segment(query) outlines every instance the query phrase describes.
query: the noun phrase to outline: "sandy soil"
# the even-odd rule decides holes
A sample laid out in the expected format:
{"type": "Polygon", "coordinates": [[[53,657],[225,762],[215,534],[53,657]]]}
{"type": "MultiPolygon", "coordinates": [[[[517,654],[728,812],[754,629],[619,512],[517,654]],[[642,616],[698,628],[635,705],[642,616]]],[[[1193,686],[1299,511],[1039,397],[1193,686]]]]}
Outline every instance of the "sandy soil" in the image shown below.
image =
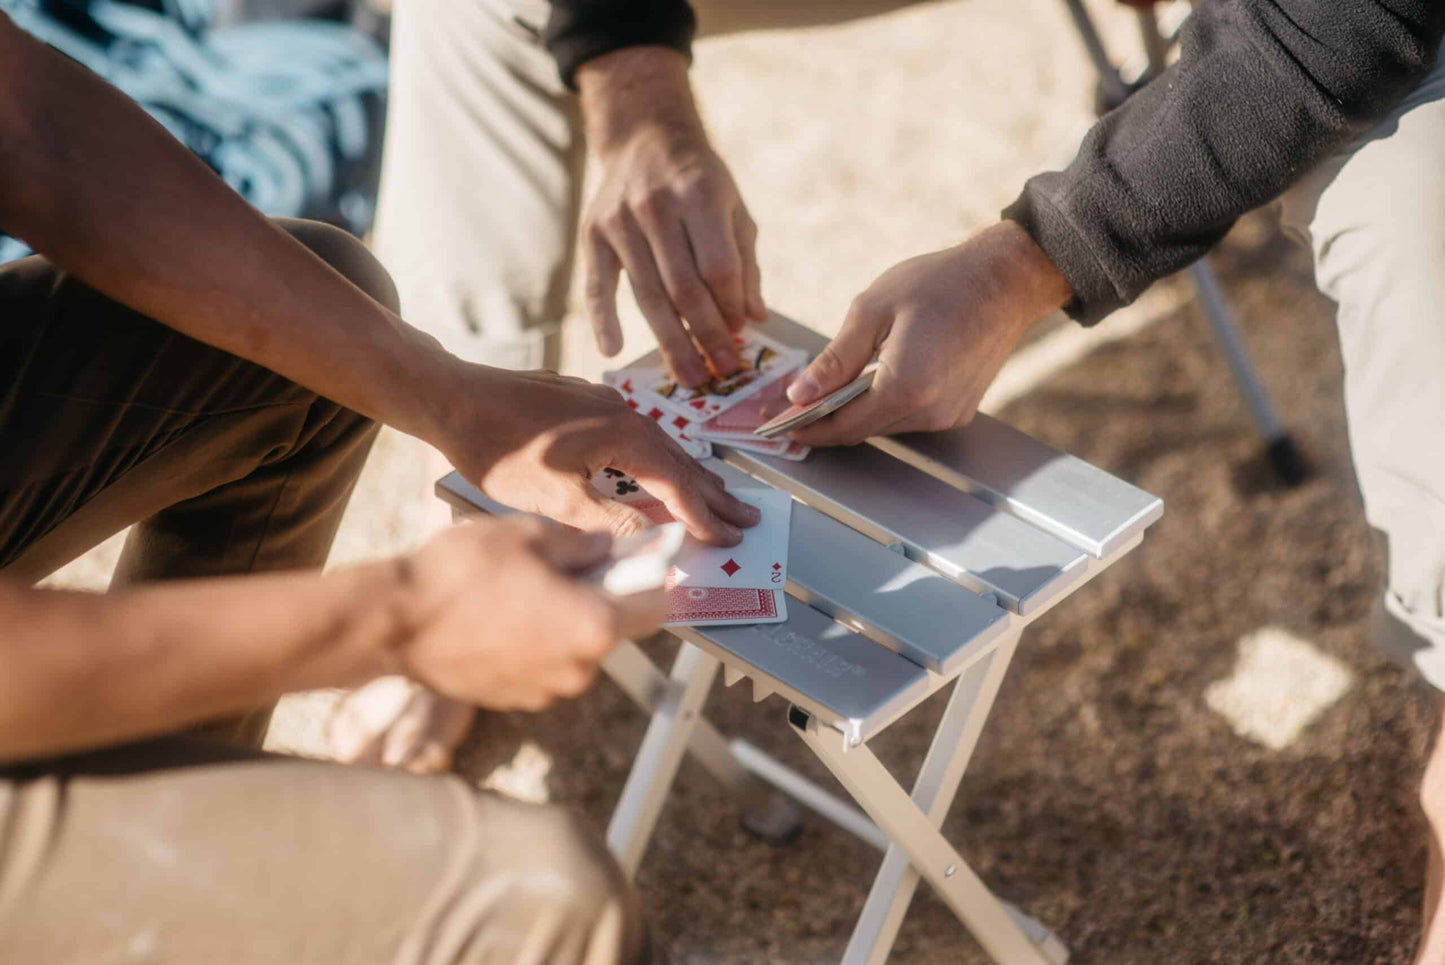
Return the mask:
{"type": "MultiPolygon", "coordinates": [[[[1255,461],[1256,441],[1185,283],[1165,281],[1132,316],[1141,329],[1057,372],[1000,410],[1006,420],[1166,498],[1167,513],[1138,551],[1043,620],[1025,639],[945,829],[992,888],[1055,928],[1082,962],[1408,962],[1417,927],[1424,838],[1411,798],[1437,701],[1371,649],[1365,622],[1381,576],[1381,556],[1364,522],[1349,465],[1331,306],[1312,290],[1308,259],[1281,239],[1268,213],[1251,216],[1230,238],[1217,261],[1259,366],[1316,469],[1308,484],[1278,492],[1255,461]],[[1319,702],[1298,673],[1265,672],[1259,716],[1299,708],[1306,726],[1268,732],[1215,709],[1242,656],[1241,641],[1265,627],[1288,634],[1343,682],[1319,702]]],[[[774,306],[824,331],[835,330],[852,295],[895,260],[953,242],[992,220],[1030,172],[1062,160],[1089,117],[1089,72],[1060,8],[1048,0],[975,0],[932,6],[842,28],[722,39],[699,47],[695,76],[710,122],[760,225],[765,292],[774,306]]],[[[738,829],[736,812],[693,764],[685,765],[638,880],[661,934],[680,963],[807,963],[837,960],[879,859],[870,849],[815,819],[792,845],[774,849],[738,829]]],[[[584,698],[539,716],[488,716],[463,748],[459,769],[480,780],[506,762],[530,771],[553,800],[573,804],[604,825],[645,722],[616,689],[604,683],[584,698]]],[[[332,563],[390,552],[414,543],[425,527],[424,478],[409,441],[391,433],[378,446],[342,531],[332,563]]],[[[746,691],[717,689],[710,705],[713,721],[827,784],[831,780],[787,731],[780,702],[753,705],[746,691]]],[[[925,887],[916,898],[892,960],[913,963],[986,961],[964,930],[925,887]]],[[[881,756],[902,775],[915,769],[942,704],[937,699],[874,742],[881,756]]],[[[325,694],[298,699],[281,714],[282,744],[313,747],[325,694]]],[[[602,369],[583,326],[570,326],[567,370],[591,376],[602,369]]],[[[106,547],[59,576],[70,585],[104,586],[106,547]]],[[[628,321],[629,354],[650,344],[634,311],[628,321]]],[[[1109,5],[1097,3],[1117,36],[1130,22],[1109,5]]]]}

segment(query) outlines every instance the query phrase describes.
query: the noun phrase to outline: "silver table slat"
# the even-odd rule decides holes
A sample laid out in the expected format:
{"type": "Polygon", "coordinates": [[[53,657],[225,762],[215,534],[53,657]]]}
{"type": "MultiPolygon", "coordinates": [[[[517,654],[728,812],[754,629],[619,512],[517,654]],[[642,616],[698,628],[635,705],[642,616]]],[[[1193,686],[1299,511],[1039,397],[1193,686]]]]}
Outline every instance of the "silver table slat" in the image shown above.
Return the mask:
{"type": "Polygon", "coordinates": [[[1080,550],[870,446],[814,450],[807,459],[798,463],[723,446],[714,447],[726,461],[882,543],[902,545],[907,555],[977,593],[994,593],[1004,608],[1026,615],[1066,589],[1082,573],[1088,556],[1080,550]]]}
{"type": "MultiPolygon", "coordinates": [[[[1068,455],[982,413],[964,428],[938,433],[917,433],[871,440],[874,445],[1004,511],[1011,513],[1100,558],[1128,542],[1162,515],[1163,501],[1073,456],[1068,455]]],[[[758,329],[773,337],[816,354],[828,343],[828,338],[776,313],[758,329]]],[[[660,357],[652,352],[637,364],[660,364],[660,357]]]]}
{"type": "MultiPolygon", "coordinates": [[[[987,646],[1007,627],[1007,614],[995,604],[963,588],[823,514],[795,501],[790,531],[789,594],[899,654],[938,674],[948,675],[987,646]]],[[[731,489],[756,482],[738,470],[712,459],[703,464],[724,478],[731,489]]]]}
{"type": "MultiPolygon", "coordinates": [[[[930,692],[929,674],[924,668],[840,624],[796,598],[788,602],[788,621],[781,623],[732,627],[670,628],[676,635],[724,658],[725,662],[743,661],[742,669],[763,668],[771,679],[766,684],[846,733],[865,739],[891,722],[901,711],[930,692]]],[[[454,471],[438,482],[438,489],[455,505],[467,505],[494,515],[510,515],[516,511],[488,498],[454,471]]],[[[998,631],[986,624],[981,631],[991,636],[998,631]]],[[[967,655],[948,654],[953,663],[967,655]]],[[[790,571],[797,564],[790,558],[790,571]]]]}
{"type": "MultiPolygon", "coordinates": [[[[970,659],[1007,627],[1007,616],[1001,608],[809,507],[795,502],[790,531],[789,594],[924,668],[946,675],[970,659]],[[930,614],[927,620],[917,619],[923,613],[930,614]]],[[[454,472],[439,481],[439,488],[494,516],[515,512],[486,496],[454,472]]],[[[755,479],[715,459],[703,463],[734,488],[757,484],[755,479]]]]}
{"type": "Polygon", "coordinates": [[[673,633],[734,665],[733,658],[747,667],[764,668],[781,695],[851,737],[865,741],[930,693],[929,675],[926,670],[833,621],[830,617],[797,600],[789,600],[787,622],[726,627],[671,628],[673,633]]]}

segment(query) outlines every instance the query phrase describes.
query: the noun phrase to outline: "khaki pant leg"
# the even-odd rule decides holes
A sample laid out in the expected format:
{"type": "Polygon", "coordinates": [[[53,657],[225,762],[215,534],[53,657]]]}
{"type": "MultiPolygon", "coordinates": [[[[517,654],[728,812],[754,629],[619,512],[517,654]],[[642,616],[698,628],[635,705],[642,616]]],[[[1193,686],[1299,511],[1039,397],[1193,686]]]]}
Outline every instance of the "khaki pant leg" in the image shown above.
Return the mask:
{"type": "Polygon", "coordinates": [[[201,741],[172,738],[19,769],[0,770],[0,961],[60,965],[131,961],[154,965],[324,963],[331,965],[481,965],[597,965],[647,961],[645,934],[632,891],[598,837],[561,809],[528,805],[471,790],[456,778],[428,778],[241,752],[201,741]]]}
{"type": "Polygon", "coordinates": [[[1369,522],[1388,539],[1388,582],[1376,624],[1381,643],[1395,655],[1409,661],[1437,688],[1445,689],[1445,177],[1445,62],[1443,58],[1424,83],[1379,126],[1310,173],[1284,200],[1284,225],[1313,248],[1319,289],[1338,303],[1338,324],[1345,367],[1345,399],[1353,459],[1369,522]]]}
{"type": "MultiPolygon", "coordinates": [[[[431,333],[453,353],[469,360],[511,368],[557,367],[560,351],[559,326],[564,315],[572,265],[585,151],[577,99],[561,85],[554,62],[539,40],[550,9],[546,0],[395,0],[391,52],[392,74],[375,239],[376,251],[397,282],[407,321],[431,333]]],[[[700,37],[753,29],[838,23],[910,5],[910,0],[704,0],[696,3],[700,37]]]]}

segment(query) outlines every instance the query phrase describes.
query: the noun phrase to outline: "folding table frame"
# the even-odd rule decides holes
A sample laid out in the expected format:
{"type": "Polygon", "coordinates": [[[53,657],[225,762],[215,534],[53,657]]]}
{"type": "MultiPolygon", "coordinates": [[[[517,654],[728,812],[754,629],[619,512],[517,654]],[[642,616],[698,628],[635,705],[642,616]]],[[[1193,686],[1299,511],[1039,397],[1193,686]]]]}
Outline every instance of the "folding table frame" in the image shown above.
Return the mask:
{"type": "MultiPolygon", "coordinates": [[[[745,824],[767,839],[784,840],[798,825],[796,801],[881,849],[885,856],[842,959],[844,963],[885,962],[920,878],[927,881],[997,963],[1058,964],[1068,959],[1066,947],[1046,928],[992,894],[940,831],[1025,627],[1134,547],[1162,512],[1161,500],[982,415],[969,426],[952,432],[879,439],[849,450],[820,450],[796,464],[721,446],[709,466],[734,486],[768,484],[794,494],[786,623],[753,626],[673,629],[681,644],[667,674],[631,642],[618,648],[603,669],[651,718],[607,830],[608,843],[629,875],[637,869],[684,754],[690,753],[739,800],[745,824]],[[720,667],[729,685],[749,677],[756,701],[777,693],[789,702],[787,723],[832,772],[857,808],[742,742],[725,740],[701,714],[720,667]],[[868,748],[868,740],[949,684],[953,690],[910,793],[897,782],[868,748]]],[[[510,513],[453,473],[439,482],[437,491],[461,513],[510,513]]],[[[817,352],[826,339],[776,314],[764,329],[781,340],[817,352]]]]}

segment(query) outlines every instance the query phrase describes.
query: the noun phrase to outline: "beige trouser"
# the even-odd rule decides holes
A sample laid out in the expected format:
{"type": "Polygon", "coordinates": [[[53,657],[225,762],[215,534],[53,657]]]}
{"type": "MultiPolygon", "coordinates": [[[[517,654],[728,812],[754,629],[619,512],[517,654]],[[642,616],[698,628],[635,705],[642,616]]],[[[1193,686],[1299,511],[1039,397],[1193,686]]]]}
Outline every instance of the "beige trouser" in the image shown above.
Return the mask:
{"type": "Polygon", "coordinates": [[[1285,229],[1311,247],[1319,289],[1338,303],[1337,320],[1345,369],[1345,403],[1353,459],[1369,522],[1388,538],[1388,579],[1375,622],[1377,640],[1393,655],[1412,664],[1435,688],[1445,690],[1445,175],[1445,54],[1445,48],[1427,79],[1378,126],[1316,167],[1282,199],[1285,229]]]}
{"type": "MultiPolygon", "coordinates": [[[[396,0],[391,43],[392,73],[375,241],[376,252],[396,280],[410,322],[429,331],[451,351],[467,359],[510,368],[556,368],[560,348],[558,328],[564,315],[579,211],[585,149],[576,97],[561,85],[555,64],[537,38],[548,17],[548,0],[396,0]]],[[[918,0],[693,0],[700,35],[838,23],[911,5],[918,0]]]]}
{"type": "MultiPolygon", "coordinates": [[[[455,779],[431,779],[264,755],[190,737],[173,738],[0,769],[0,963],[212,963],[533,963],[646,962],[643,929],[633,893],[598,838],[564,812],[477,794],[455,779]]],[[[376,430],[374,423],[265,369],[191,339],[115,303],[37,256],[0,266],[0,579],[29,583],[132,523],[115,583],[321,567],[376,430]]],[[[322,224],[282,222],[292,234],[373,297],[396,309],[395,291],[379,264],[353,237],[322,224]]],[[[208,731],[259,741],[269,709],[208,731]]]]}
{"type": "MultiPolygon", "coordinates": [[[[552,61],[534,35],[548,14],[546,0],[398,0],[393,45],[393,79],[377,233],[379,253],[396,278],[413,320],[464,357],[516,367],[553,366],[570,270],[583,154],[576,99],[561,87],[552,61]]],[[[1386,122],[1318,167],[1285,198],[1285,225],[1313,247],[1320,289],[1339,302],[1338,321],[1347,370],[1346,399],[1354,458],[1369,520],[1389,539],[1389,581],[1378,624],[1383,644],[1412,661],[1434,685],[1445,690],[1445,178],[1445,68],[1443,63],[1386,122]]],[[[705,0],[696,3],[700,34],[838,22],[907,5],[906,0],[705,0]]]]}
{"type": "Polygon", "coordinates": [[[35,965],[115,963],[397,965],[555,965],[648,961],[634,897],[598,837],[565,811],[477,793],[457,778],[428,778],[260,754],[194,738],[173,738],[0,773],[0,962],[35,965]]]}

